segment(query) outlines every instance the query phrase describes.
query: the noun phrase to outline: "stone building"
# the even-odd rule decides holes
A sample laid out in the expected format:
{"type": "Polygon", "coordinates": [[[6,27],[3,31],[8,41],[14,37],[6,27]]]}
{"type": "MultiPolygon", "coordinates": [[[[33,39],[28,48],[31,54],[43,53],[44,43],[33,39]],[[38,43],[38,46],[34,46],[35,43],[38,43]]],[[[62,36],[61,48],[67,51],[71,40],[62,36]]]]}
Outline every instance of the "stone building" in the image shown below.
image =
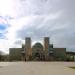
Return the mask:
{"type": "Polygon", "coordinates": [[[66,48],[54,48],[52,43],[51,45],[50,42],[49,37],[44,37],[44,39],[43,44],[42,44],[38,42],[36,43],[32,46],[32,42],[30,37],[26,37],[25,40],[25,44],[22,45],[22,48],[10,48],[9,53],[10,61],[16,60],[29,61],[50,61],[54,60],[52,61],[59,60],[66,60],[66,48]]]}
{"type": "Polygon", "coordinates": [[[32,41],[31,43],[31,39],[32,38],[29,37],[25,38],[25,45],[22,46],[21,55],[23,56],[21,57],[23,61],[32,61],[30,60],[37,61],[45,61],[58,60],[65,60],[66,58],[66,48],[53,48],[53,44],[51,44],[50,45],[49,40],[50,42],[49,37],[44,37],[44,42],[42,46],[42,44],[38,42],[36,43],[32,46],[31,45],[32,41]]]}
{"type": "Polygon", "coordinates": [[[26,37],[25,40],[25,44],[22,45],[22,48],[10,48],[9,51],[9,60],[12,61],[18,61],[16,60],[21,61],[65,61],[63,60],[70,61],[75,61],[75,52],[72,52],[66,51],[66,48],[54,48],[52,43],[51,45],[50,42],[49,37],[44,37],[44,39],[43,44],[42,44],[38,42],[36,43],[32,46],[32,42],[30,37],[26,37]]]}

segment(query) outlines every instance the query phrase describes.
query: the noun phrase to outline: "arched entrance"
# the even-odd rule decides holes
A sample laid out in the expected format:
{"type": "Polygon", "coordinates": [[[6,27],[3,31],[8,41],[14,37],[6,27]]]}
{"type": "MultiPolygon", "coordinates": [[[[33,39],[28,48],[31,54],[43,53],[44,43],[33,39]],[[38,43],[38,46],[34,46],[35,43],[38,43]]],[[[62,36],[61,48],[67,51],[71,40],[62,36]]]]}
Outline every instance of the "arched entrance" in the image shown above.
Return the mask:
{"type": "Polygon", "coordinates": [[[34,60],[36,60],[40,61],[41,59],[41,57],[39,53],[35,53],[34,58],[34,60]]]}
{"type": "Polygon", "coordinates": [[[32,48],[32,59],[36,61],[39,61],[43,60],[43,47],[40,43],[36,43],[32,48]]]}

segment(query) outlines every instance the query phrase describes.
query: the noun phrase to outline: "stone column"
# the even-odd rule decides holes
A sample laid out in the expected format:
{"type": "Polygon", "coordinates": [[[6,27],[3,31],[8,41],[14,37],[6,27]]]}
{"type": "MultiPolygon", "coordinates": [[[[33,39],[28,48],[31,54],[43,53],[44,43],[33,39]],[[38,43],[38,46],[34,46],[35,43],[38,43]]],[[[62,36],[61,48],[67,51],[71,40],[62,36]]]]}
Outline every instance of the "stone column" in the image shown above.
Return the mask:
{"type": "Polygon", "coordinates": [[[28,61],[32,55],[31,44],[31,38],[30,37],[26,37],[25,42],[26,55],[26,61],[28,61]]]}
{"type": "Polygon", "coordinates": [[[44,46],[45,56],[45,60],[48,60],[49,56],[49,37],[44,37],[44,46]]]}

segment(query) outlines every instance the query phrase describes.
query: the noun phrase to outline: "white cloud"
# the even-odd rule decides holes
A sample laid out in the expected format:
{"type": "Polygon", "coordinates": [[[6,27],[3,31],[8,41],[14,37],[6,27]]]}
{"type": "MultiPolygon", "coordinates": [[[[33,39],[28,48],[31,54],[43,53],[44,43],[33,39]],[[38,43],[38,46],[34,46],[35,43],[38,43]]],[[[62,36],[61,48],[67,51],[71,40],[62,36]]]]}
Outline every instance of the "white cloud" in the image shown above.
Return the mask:
{"type": "Polygon", "coordinates": [[[1,50],[5,50],[7,52],[5,49],[8,49],[10,47],[17,47],[21,44],[20,43],[22,44],[21,40],[24,40],[25,37],[28,36],[32,37],[34,40],[34,41],[39,39],[41,37],[47,36],[51,37],[51,41],[53,41],[53,42],[56,46],[60,46],[61,48],[61,46],[69,48],[70,46],[70,48],[74,48],[74,46],[73,46],[75,43],[73,40],[75,40],[75,36],[73,36],[75,32],[74,27],[75,29],[74,23],[75,25],[75,16],[74,18],[75,14],[74,15],[75,11],[75,8],[74,10],[75,5],[75,1],[73,0],[0,0],[0,16],[3,16],[6,20],[6,24],[8,24],[8,26],[6,30],[4,31],[0,31],[6,34],[2,34],[5,36],[5,39],[0,39],[1,40],[0,44],[0,48],[1,50]],[[17,43],[18,39],[20,42],[17,43]],[[62,41],[63,40],[65,41],[62,41]],[[62,42],[64,43],[61,43],[62,42]]]}
{"type": "Polygon", "coordinates": [[[11,15],[9,16],[14,16],[15,14],[13,7],[13,0],[0,0],[0,15],[2,16],[11,15]]]}
{"type": "Polygon", "coordinates": [[[4,52],[8,53],[8,50],[10,46],[9,45],[8,40],[2,39],[0,39],[0,50],[2,50],[4,52]]]}

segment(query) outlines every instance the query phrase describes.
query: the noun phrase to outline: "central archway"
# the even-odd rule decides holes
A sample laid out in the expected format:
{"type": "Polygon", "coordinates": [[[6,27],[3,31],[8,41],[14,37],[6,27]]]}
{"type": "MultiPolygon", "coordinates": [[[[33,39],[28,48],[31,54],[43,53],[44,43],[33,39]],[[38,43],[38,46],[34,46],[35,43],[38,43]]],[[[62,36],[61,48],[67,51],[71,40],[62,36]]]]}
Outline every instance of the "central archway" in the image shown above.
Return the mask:
{"type": "Polygon", "coordinates": [[[43,48],[42,44],[38,43],[36,43],[32,48],[32,59],[38,61],[43,60],[43,48]]]}

